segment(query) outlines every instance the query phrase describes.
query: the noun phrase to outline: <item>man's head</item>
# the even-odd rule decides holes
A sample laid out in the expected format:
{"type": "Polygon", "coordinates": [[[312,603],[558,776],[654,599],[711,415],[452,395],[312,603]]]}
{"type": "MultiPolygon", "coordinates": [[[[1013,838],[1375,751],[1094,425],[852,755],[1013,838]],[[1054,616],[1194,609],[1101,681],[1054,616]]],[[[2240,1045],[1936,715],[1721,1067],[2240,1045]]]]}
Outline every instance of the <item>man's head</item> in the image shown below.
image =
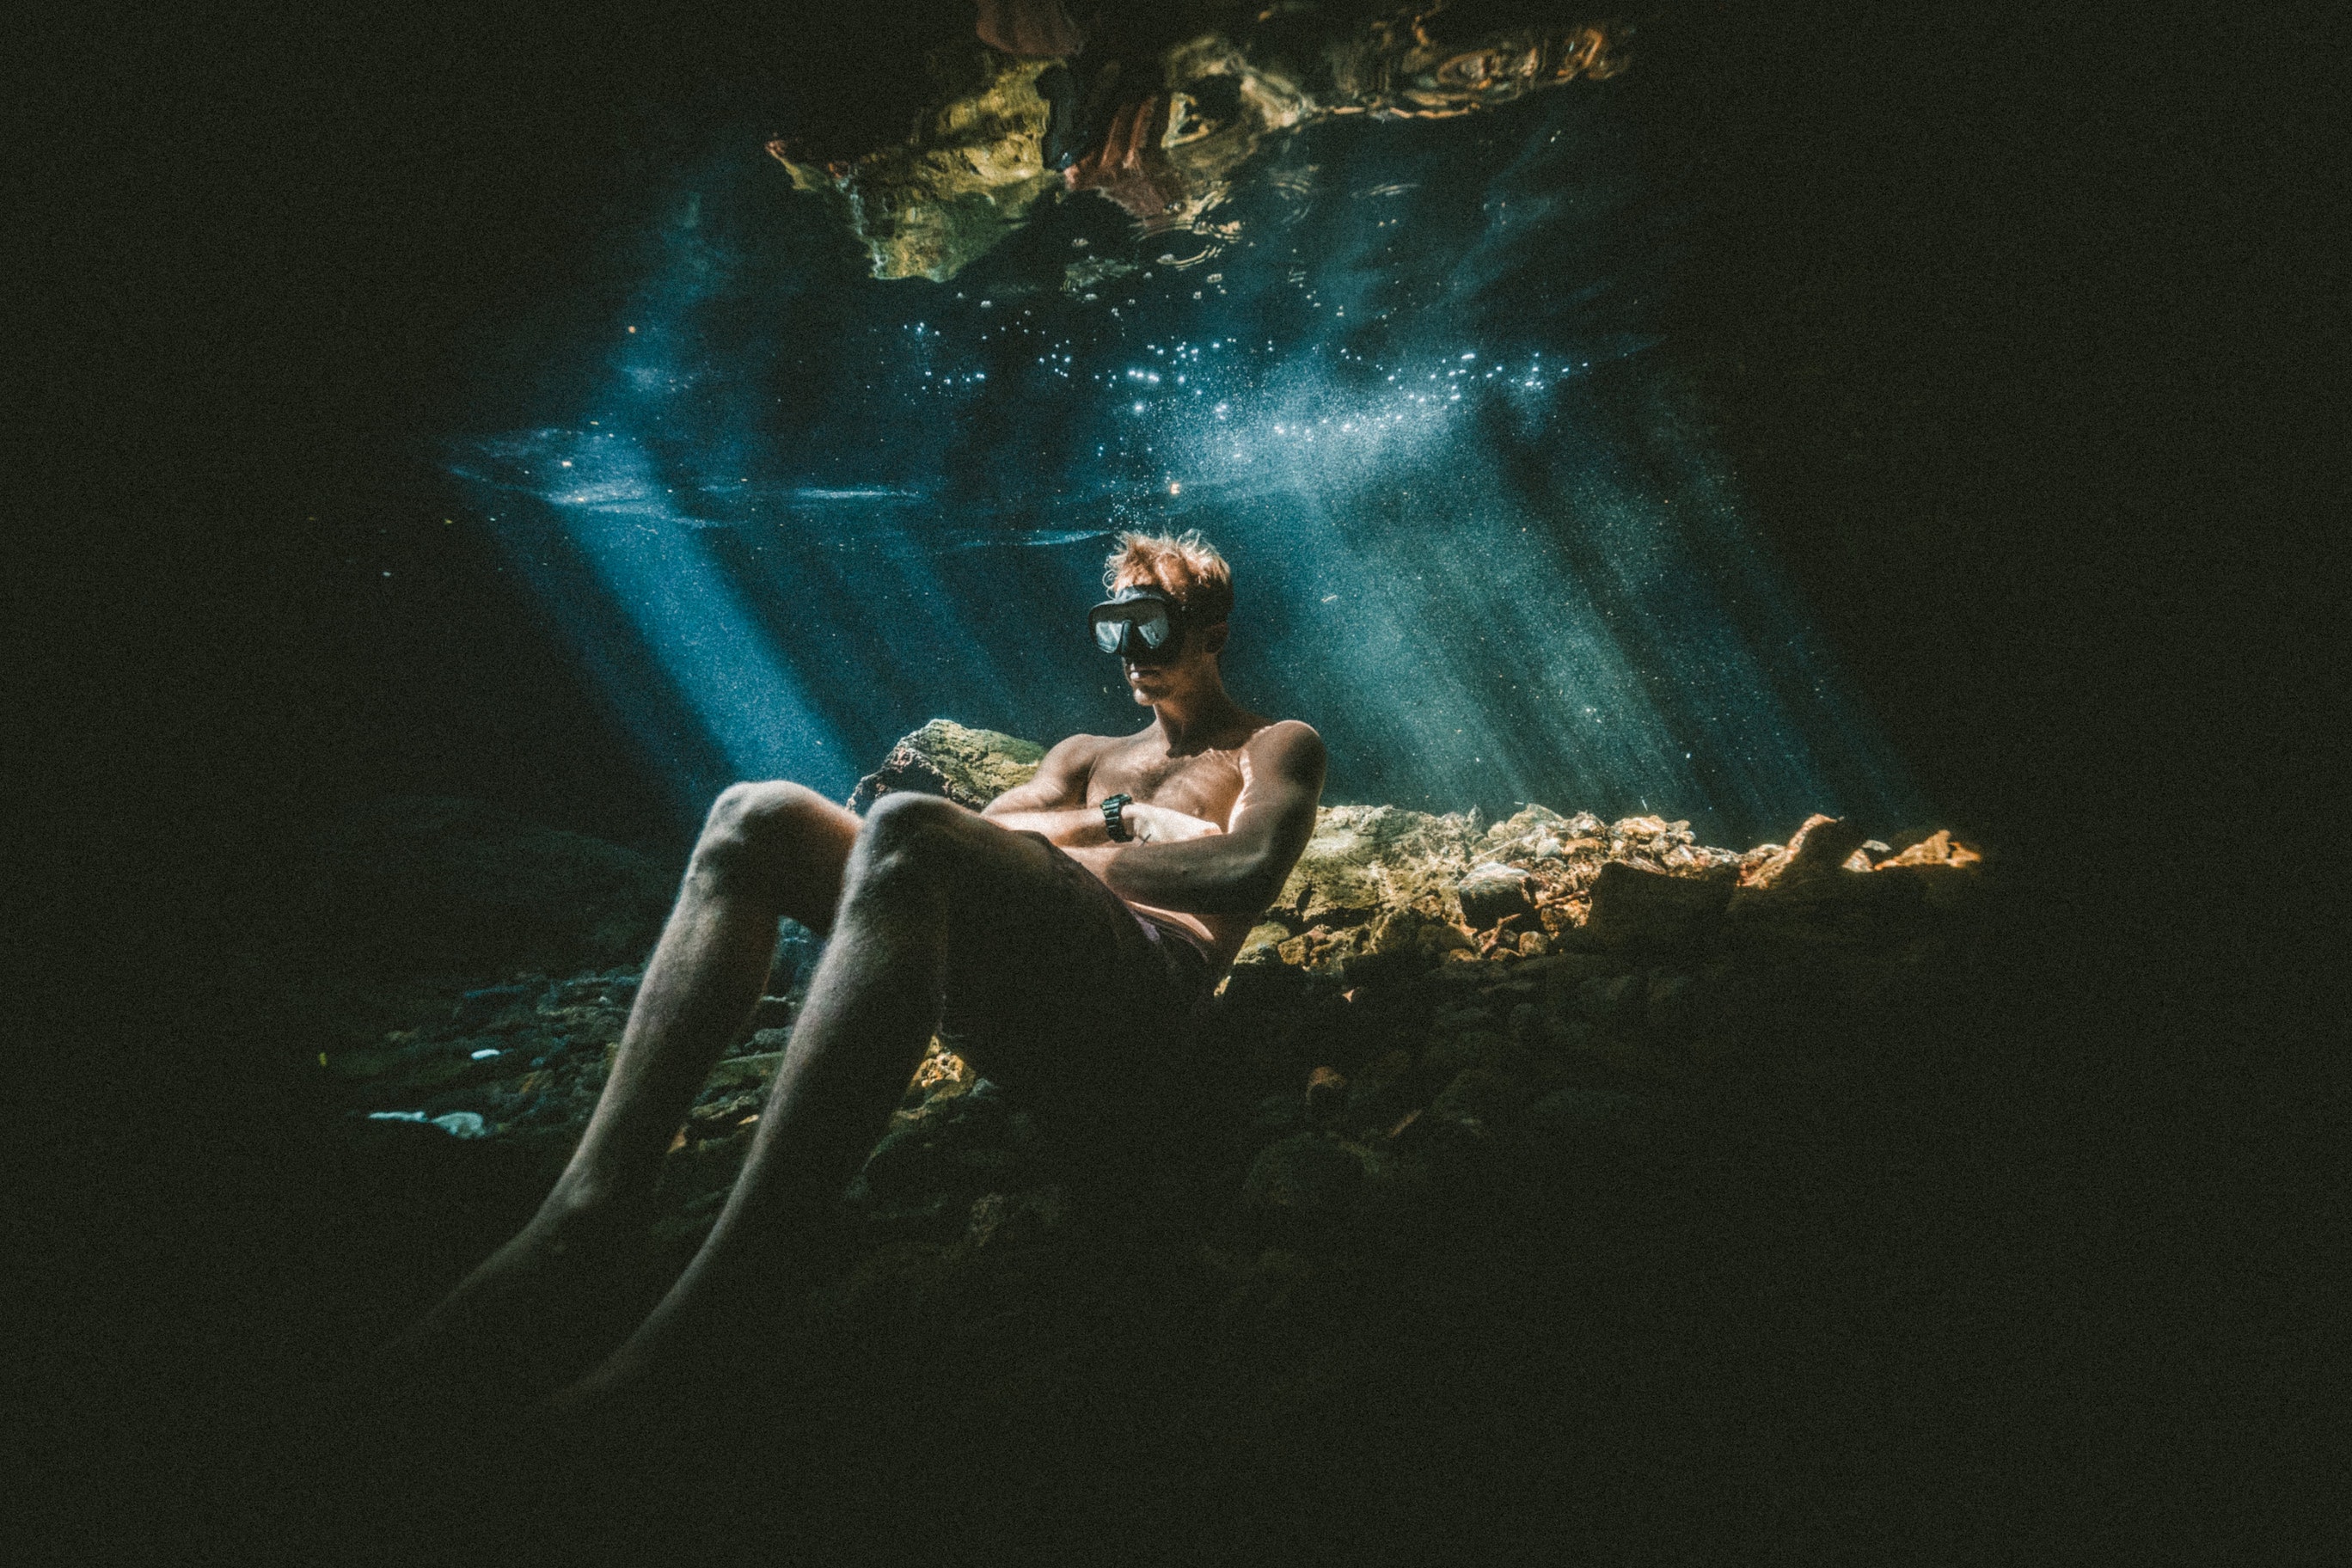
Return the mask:
{"type": "Polygon", "coordinates": [[[1106,563],[1105,584],[1114,598],[1128,590],[1144,590],[1173,602],[1172,634],[1160,648],[1146,650],[1132,637],[1122,663],[1137,703],[1150,705],[1222,685],[1216,660],[1227,640],[1229,617],[1234,600],[1230,567],[1223,556],[1193,530],[1175,536],[1122,532],[1106,563]]]}

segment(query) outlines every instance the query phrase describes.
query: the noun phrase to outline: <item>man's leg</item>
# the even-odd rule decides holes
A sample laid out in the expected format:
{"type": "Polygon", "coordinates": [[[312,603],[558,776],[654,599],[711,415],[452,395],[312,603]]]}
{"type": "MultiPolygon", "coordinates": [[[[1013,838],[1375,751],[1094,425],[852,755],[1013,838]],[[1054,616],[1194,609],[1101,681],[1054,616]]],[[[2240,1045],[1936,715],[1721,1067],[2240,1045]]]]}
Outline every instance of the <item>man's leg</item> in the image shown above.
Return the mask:
{"type": "MultiPolygon", "coordinates": [[[[578,1148],[533,1220],[392,1348],[394,1358],[432,1361],[464,1342],[520,1326],[509,1320],[548,1306],[546,1295],[592,1261],[581,1256],[621,1233],[649,1197],[669,1143],[722,1050],[741,1026],[764,984],[780,917],[787,916],[821,933],[831,929],[858,819],[802,785],[777,782],[732,785],[715,802],[635,999],[610,1076],[578,1148]]],[[[467,1347],[478,1353],[500,1350],[492,1343],[467,1347]]]]}
{"type": "Polygon", "coordinates": [[[649,1194],[677,1129],[720,1055],[744,1024],[767,979],[779,919],[788,917],[822,935],[831,931],[858,818],[796,784],[770,783],[732,786],[718,798],[692,858],[680,894],[644,977],[604,1091],[550,1202],[575,1211],[629,1205],[649,1194]]]}
{"type": "MultiPolygon", "coordinates": [[[[885,1127],[938,1021],[943,988],[959,971],[986,958],[997,929],[1067,893],[1045,845],[934,796],[886,796],[868,816],[851,855],[836,926],[766,1102],[744,1167],[704,1247],[630,1342],[559,1404],[575,1409],[638,1391],[689,1363],[694,1340],[775,1298],[789,1279],[794,1244],[838,1197],[885,1127]]],[[[1097,983],[1075,952],[1064,973],[1049,961],[1019,979],[1051,994],[1097,983]]]]}

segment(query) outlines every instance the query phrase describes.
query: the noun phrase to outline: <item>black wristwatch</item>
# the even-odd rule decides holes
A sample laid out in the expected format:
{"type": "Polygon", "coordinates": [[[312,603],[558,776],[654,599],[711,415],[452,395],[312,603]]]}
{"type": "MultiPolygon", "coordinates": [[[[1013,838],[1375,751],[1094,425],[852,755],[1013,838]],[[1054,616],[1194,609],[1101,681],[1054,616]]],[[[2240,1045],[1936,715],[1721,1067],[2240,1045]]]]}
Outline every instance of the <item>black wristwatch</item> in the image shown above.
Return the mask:
{"type": "Polygon", "coordinates": [[[1112,841],[1124,843],[1133,840],[1135,836],[1122,821],[1122,807],[1132,803],[1130,796],[1122,793],[1108,796],[1100,804],[1108,835],[1112,841]]]}

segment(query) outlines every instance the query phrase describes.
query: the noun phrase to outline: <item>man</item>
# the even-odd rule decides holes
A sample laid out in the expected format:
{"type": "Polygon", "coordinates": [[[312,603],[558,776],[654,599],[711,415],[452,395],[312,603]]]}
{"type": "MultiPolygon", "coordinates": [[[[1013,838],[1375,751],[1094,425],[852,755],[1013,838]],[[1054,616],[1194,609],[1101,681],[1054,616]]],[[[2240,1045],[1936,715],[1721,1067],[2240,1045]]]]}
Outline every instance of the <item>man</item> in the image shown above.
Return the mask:
{"type": "Polygon", "coordinates": [[[1048,1104],[1100,1108],[1139,1053],[1171,1049],[1310,837],[1326,765],[1321,739],[1306,724],[1251,713],[1227,695],[1219,670],[1233,596],[1228,563],[1199,537],[1122,534],[1105,576],[1113,596],[1089,614],[1096,646],[1120,658],[1135,701],[1153,710],[1150,725],[1129,737],[1073,736],[1051,749],[1033,779],[975,813],[929,795],[888,795],[860,819],[792,782],[734,784],[714,805],[635,1000],[611,1075],[580,1145],[536,1217],[394,1349],[401,1361],[446,1364],[452,1345],[483,1352],[567,1293],[594,1287],[599,1259],[644,1210],[670,1142],[698,1090],[761,992],[780,916],[831,936],[765,1104],[741,1173],[701,1250],[627,1343],[558,1401],[572,1409],[653,1385],[704,1331],[774,1297],[800,1237],[842,1191],[880,1134],[935,1029],[945,1030],[977,1071],[1048,1104]]]}

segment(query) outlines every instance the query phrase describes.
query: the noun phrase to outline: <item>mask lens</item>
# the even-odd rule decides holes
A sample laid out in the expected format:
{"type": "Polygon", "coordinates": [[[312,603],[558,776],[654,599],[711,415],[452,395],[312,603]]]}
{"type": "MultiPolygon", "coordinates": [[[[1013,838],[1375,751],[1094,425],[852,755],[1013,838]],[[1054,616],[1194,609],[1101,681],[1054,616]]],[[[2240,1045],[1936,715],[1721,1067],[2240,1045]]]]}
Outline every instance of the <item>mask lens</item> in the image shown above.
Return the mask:
{"type": "Polygon", "coordinates": [[[1153,598],[1122,596],[1119,600],[1096,606],[1089,616],[1089,630],[1099,651],[1131,658],[1140,655],[1155,655],[1167,650],[1175,642],[1175,621],[1165,603],[1153,598]]]}

